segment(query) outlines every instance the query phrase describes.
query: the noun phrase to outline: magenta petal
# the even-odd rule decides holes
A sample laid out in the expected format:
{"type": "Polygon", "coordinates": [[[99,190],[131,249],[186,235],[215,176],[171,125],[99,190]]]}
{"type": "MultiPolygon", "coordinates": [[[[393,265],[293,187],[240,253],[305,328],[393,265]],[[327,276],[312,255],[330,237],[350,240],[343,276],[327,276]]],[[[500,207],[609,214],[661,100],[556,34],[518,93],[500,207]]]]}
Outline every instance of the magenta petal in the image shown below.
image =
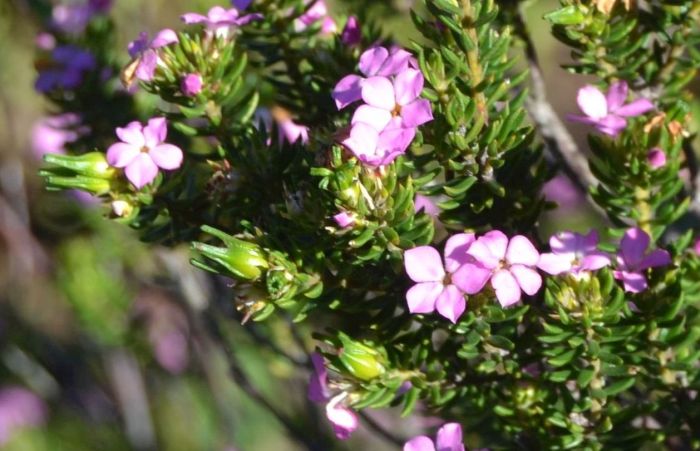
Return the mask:
{"type": "Polygon", "coordinates": [[[352,118],[352,124],[360,122],[370,125],[376,130],[380,132],[385,128],[392,118],[391,112],[387,110],[368,105],[361,105],[355,112],[352,118]]]}
{"type": "Polygon", "coordinates": [[[537,267],[549,274],[556,275],[572,270],[572,258],[568,255],[563,255],[551,253],[544,253],[546,254],[541,254],[538,262],[537,267]]]}
{"type": "Polygon", "coordinates": [[[607,100],[604,94],[597,88],[591,85],[587,85],[578,90],[577,101],[579,107],[584,114],[594,119],[600,119],[608,115],[608,109],[607,100]]]}
{"type": "Polygon", "coordinates": [[[393,83],[396,103],[403,106],[407,105],[419,97],[423,89],[424,83],[424,78],[420,71],[413,69],[407,69],[397,74],[393,83]]]}
{"type": "Polygon", "coordinates": [[[599,241],[599,237],[598,233],[595,229],[591,229],[587,235],[583,236],[580,242],[579,249],[585,252],[589,252],[596,251],[599,241]]]}
{"type": "Polygon", "coordinates": [[[672,260],[670,254],[666,250],[658,249],[653,251],[645,257],[641,261],[637,269],[642,270],[650,268],[655,267],[665,266],[671,264],[672,260]]]}
{"type": "Polygon", "coordinates": [[[456,323],[459,318],[463,313],[466,307],[466,304],[463,293],[454,285],[447,285],[438,297],[436,301],[435,307],[439,314],[451,321],[452,323],[456,323]]]}
{"type": "Polygon", "coordinates": [[[391,129],[389,124],[385,130],[381,132],[378,138],[377,147],[378,152],[384,155],[384,164],[388,164],[397,156],[404,153],[415,137],[415,128],[405,128],[391,129]],[[393,157],[389,159],[387,155],[393,155],[393,157]]]}
{"type": "Polygon", "coordinates": [[[611,260],[609,256],[600,251],[596,251],[588,254],[582,259],[580,269],[588,271],[594,271],[602,268],[611,264],[611,260]]]}
{"type": "Polygon", "coordinates": [[[358,159],[365,162],[371,162],[377,158],[376,150],[379,136],[376,130],[372,126],[360,122],[353,125],[351,129],[349,137],[342,141],[342,143],[351,150],[358,159]]]}
{"type": "Polygon", "coordinates": [[[625,291],[634,293],[638,293],[643,291],[647,289],[648,285],[644,275],[635,272],[619,271],[615,271],[614,274],[615,278],[623,281],[625,291]]]}
{"type": "Polygon", "coordinates": [[[186,24],[196,24],[204,22],[205,22],[209,19],[207,17],[200,14],[194,13],[187,13],[180,16],[181,20],[186,24]]]}
{"type": "Polygon", "coordinates": [[[441,282],[427,282],[425,283],[419,283],[410,288],[406,294],[407,305],[410,313],[432,313],[435,309],[435,303],[445,287],[441,282]]]}
{"type": "Polygon", "coordinates": [[[155,72],[158,64],[158,57],[157,53],[153,49],[146,50],[141,56],[140,61],[135,72],[135,77],[140,80],[148,82],[152,80],[155,76],[155,72]]]}
{"type": "Polygon", "coordinates": [[[416,282],[441,282],[445,276],[441,258],[439,252],[431,246],[420,246],[415,248],[405,251],[404,256],[404,265],[407,273],[412,280],[416,282]]]}
{"type": "Polygon", "coordinates": [[[165,118],[161,117],[157,117],[149,119],[148,124],[143,129],[143,133],[145,140],[145,144],[148,148],[152,148],[165,141],[167,134],[167,123],[165,118]]]}
{"type": "Polygon", "coordinates": [[[453,273],[451,279],[454,284],[467,294],[475,294],[481,291],[488,281],[492,274],[492,270],[473,263],[466,263],[453,273]]]}
{"type": "Polygon", "coordinates": [[[446,270],[451,273],[456,271],[461,265],[472,260],[472,257],[467,252],[472,243],[475,241],[475,235],[472,233],[462,233],[454,235],[447,240],[444,251],[445,267],[446,270]]]}
{"type": "Polygon", "coordinates": [[[435,451],[436,449],[433,442],[429,437],[425,436],[416,436],[404,444],[403,451],[435,451]]]}
{"type": "Polygon", "coordinates": [[[390,76],[398,74],[411,66],[417,67],[411,54],[405,50],[398,48],[396,48],[391,50],[390,54],[383,63],[381,67],[375,75],[384,76],[390,76]]]}
{"type": "Polygon", "coordinates": [[[171,29],[163,29],[156,34],[150,45],[151,48],[157,48],[165,46],[170,44],[180,42],[176,32],[171,29]]]}
{"type": "Polygon", "coordinates": [[[140,153],[140,148],[126,143],[120,142],[111,145],[107,151],[106,158],[109,165],[114,167],[121,168],[125,167],[131,163],[140,153]]]}
{"type": "Polygon", "coordinates": [[[621,107],[614,111],[615,115],[630,117],[642,115],[655,108],[653,104],[649,99],[641,98],[621,107]]]}
{"type": "Polygon", "coordinates": [[[145,139],[143,135],[143,128],[141,124],[137,121],[133,121],[126,125],[128,126],[122,128],[117,126],[116,130],[116,134],[120,140],[126,143],[131,144],[140,149],[145,143],[145,139]]]}
{"type": "Polygon", "coordinates": [[[628,84],[624,81],[620,81],[610,85],[609,89],[607,93],[606,97],[608,108],[611,112],[615,111],[623,105],[627,97],[628,91],[628,84]]]}
{"type": "Polygon", "coordinates": [[[433,120],[432,107],[430,102],[425,99],[419,99],[402,107],[401,112],[401,116],[403,120],[403,127],[416,127],[433,120]]]}
{"type": "Polygon", "coordinates": [[[464,449],[461,424],[455,423],[447,423],[440,428],[437,433],[436,446],[437,450],[442,451],[464,451],[464,449]]]}
{"type": "Polygon", "coordinates": [[[332,93],[332,96],[336,103],[336,105],[339,110],[344,108],[348,105],[362,98],[361,84],[364,79],[356,75],[347,75],[337,83],[332,93]]]}
{"type": "Polygon", "coordinates": [[[539,259],[539,253],[529,239],[521,235],[515,235],[510,241],[507,248],[506,259],[510,264],[520,264],[528,266],[535,266],[539,259]]]}
{"type": "Polygon", "coordinates": [[[567,114],[566,119],[573,122],[577,122],[586,124],[591,125],[597,124],[598,120],[599,119],[595,119],[585,116],[583,116],[571,114],[567,114]]]}
{"type": "Polygon", "coordinates": [[[622,256],[627,267],[636,267],[642,260],[650,242],[650,236],[640,228],[630,228],[625,233],[621,241],[620,247],[622,256]]]}
{"type": "Polygon", "coordinates": [[[550,247],[554,253],[569,255],[573,258],[573,257],[580,247],[580,237],[578,234],[571,232],[561,232],[551,236],[549,241],[550,247]]]}
{"type": "Polygon", "coordinates": [[[139,153],[139,155],[126,167],[125,172],[127,179],[132,182],[137,189],[140,189],[144,186],[152,182],[156,177],[158,173],[158,168],[153,161],[150,156],[145,153],[139,153]]]}
{"type": "Polygon", "coordinates": [[[181,166],[183,159],[183,151],[178,147],[171,144],[161,144],[149,150],[150,157],[159,168],[167,170],[173,170],[178,168],[181,166]]]}
{"type": "Polygon", "coordinates": [[[511,274],[514,276],[522,290],[527,294],[531,296],[537,293],[541,287],[542,283],[542,279],[539,273],[533,269],[522,265],[513,265],[510,269],[511,274]]]}
{"type": "Polygon", "coordinates": [[[361,55],[359,62],[359,69],[364,75],[369,77],[376,75],[379,70],[386,60],[389,55],[389,53],[387,49],[383,47],[375,47],[367,50],[361,55]]]}
{"type": "Polygon", "coordinates": [[[598,121],[595,126],[599,131],[610,136],[615,137],[621,133],[627,125],[626,119],[620,116],[611,115],[598,121]]]}
{"type": "Polygon", "coordinates": [[[390,112],[394,109],[396,105],[394,97],[394,91],[392,83],[388,78],[382,77],[369,77],[362,84],[362,99],[368,104],[372,106],[384,109],[390,112]]]}
{"type": "Polygon", "coordinates": [[[326,415],[328,419],[332,424],[336,437],[341,440],[345,440],[349,438],[351,434],[359,425],[359,421],[357,415],[351,410],[343,406],[339,406],[329,403],[326,407],[326,415]]]}
{"type": "Polygon", "coordinates": [[[497,298],[502,307],[507,307],[516,303],[521,300],[521,289],[515,277],[507,270],[499,270],[491,277],[491,284],[495,290],[497,298]]]}
{"type": "Polygon", "coordinates": [[[505,258],[509,239],[502,231],[494,230],[485,234],[476,241],[470,249],[470,254],[474,256],[477,260],[491,268],[499,261],[505,258]],[[487,253],[481,247],[481,246],[485,246],[487,253]]]}
{"type": "Polygon", "coordinates": [[[309,383],[307,395],[309,400],[319,403],[327,400],[329,396],[329,391],[327,385],[327,371],[325,366],[323,357],[318,353],[315,352],[311,354],[311,360],[314,367],[314,371],[311,375],[309,383]]]}

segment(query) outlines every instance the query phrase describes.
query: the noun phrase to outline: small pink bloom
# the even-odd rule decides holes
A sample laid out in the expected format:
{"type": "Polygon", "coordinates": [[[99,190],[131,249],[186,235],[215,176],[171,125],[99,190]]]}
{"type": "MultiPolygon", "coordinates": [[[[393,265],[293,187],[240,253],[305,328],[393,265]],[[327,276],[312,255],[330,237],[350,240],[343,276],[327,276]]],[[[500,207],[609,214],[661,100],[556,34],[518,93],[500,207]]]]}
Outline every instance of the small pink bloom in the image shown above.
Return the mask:
{"type": "Polygon", "coordinates": [[[316,352],[313,352],[310,357],[314,368],[314,373],[312,373],[309,383],[307,395],[309,400],[313,402],[319,403],[327,401],[330,397],[330,392],[327,386],[327,372],[322,355],[316,352]]]}
{"type": "MultiPolygon", "coordinates": [[[[305,29],[323,18],[327,17],[328,13],[327,4],[326,6],[325,0],[318,0],[300,16],[295,20],[295,28],[299,31],[305,29]]],[[[314,0],[307,0],[303,3],[307,6],[314,0]]]]}
{"type": "Polygon", "coordinates": [[[203,81],[201,75],[195,73],[191,73],[182,78],[181,84],[181,90],[183,94],[189,97],[195,96],[201,92],[203,85],[203,81]]]}
{"type": "Polygon", "coordinates": [[[529,295],[534,295],[541,287],[542,279],[535,269],[539,259],[539,254],[533,244],[525,236],[517,235],[509,240],[505,234],[496,230],[487,233],[475,241],[469,248],[467,252],[475,261],[466,263],[460,267],[456,274],[456,283],[466,294],[475,294],[482,290],[486,283],[490,280],[498,300],[503,307],[507,307],[520,301],[523,291],[529,295]]]}
{"type": "Polygon", "coordinates": [[[577,100],[579,107],[586,116],[574,115],[568,115],[569,120],[593,125],[602,133],[612,136],[617,136],[627,125],[626,117],[632,117],[642,115],[653,109],[654,105],[648,99],[640,98],[625,105],[629,87],[625,81],[620,81],[611,85],[606,96],[597,88],[590,85],[585,86],[578,91],[577,100]]]}
{"type": "Polygon", "coordinates": [[[346,212],[342,212],[333,216],[334,221],[342,228],[352,227],[355,223],[355,218],[353,214],[349,214],[346,212]]]}
{"type": "Polygon", "coordinates": [[[355,16],[350,16],[347,21],[341,33],[341,42],[345,45],[349,47],[358,46],[361,42],[362,35],[361,33],[361,29],[358,18],[355,16]]]}
{"type": "Polygon", "coordinates": [[[18,430],[28,427],[34,427],[39,426],[45,423],[47,415],[47,408],[44,402],[40,398],[30,391],[21,387],[13,386],[7,386],[0,389],[0,446],[6,444],[18,430]]]}
{"type": "Polygon", "coordinates": [[[464,451],[465,449],[463,442],[461,425],[457,423],[447,423],[438,430],[435,444],[428,436],[416,436],[404,445],[403,451],[464,451]]]}
{"type": "Polygon", "coordinates": [[[421,246],[408,250],[404,254],[404,264],[407,274],[416,284],[407,291],[406,298],[410,313],[431,313],[437,310],[439,314],[455,323],[463,313],[466,307],[464,291],[458,287],[465,281],[458,280],[468,275],[458,270],[462,265],[471,259],[466,252],[475,239],[474,234],[463,233],[452,236],[445,245],[444,266],[439,253],[436,249],[430,246],[421,246]]]}
{"type": "Polygon", "coordinates": [[[262,19],[262,15],[258,13],[245,15],[241,16],[237,8],[226,9],[219,6],[214,6],[208,12],[206,16],[196,13],[186,13],[181,16],[181,20],[186,24],[200,24],[204,25],[208,33],[212,33],[218,37],[227,38],[231,31],[247,24],[253,21],[262,19]]]}
{"type": "Polygon", "coordinates": [[[75,141],[86,131],[85,127],[79,127],[80,119],[78,115],[71,113],[65,113],[60,115],[48,117],[40,120],[33,126],[31,135],[32,149],[34,155],[37,159],[41,159],[45,154],[49,153],[64,154],[66,150],[65,146],[70,143],[75,141]]]}
{"type": "Polygon", "coordinates": [[[550,245],[552,253],[541,254],[537,266],[542,270],[550,274],[555,275],[563,273],[570,273],[577,274],[583,271],[594,271],[611,264],[610,258],[604,253],[598,250],[597,247],[599,241],[598,234],[595,230],[591,230],[586,236],[572,232],[562,232],[550,238],[550,245]]]}
{"type": "Polygon", "coordinates": [[[647,156],[647,160],[649,164],[653,169],[657,169],[665,166],[667,160],[666,155],[662,149],[658,148],[653,148],[648,152],[647,156]]]}
{"type": "Polygon", "coordinates": [[[625,233],[621,241],[620,247],[620,251],[617,257],[617,269],[614,273],[615,278],[623,281],[625,291],[636,293],[646,290],[648,286],[644,272],[649,268],[669,265],[672,261],[670,255],[666,250],[658,249],[647,254],[646,251],[650,243],[650,236],[640,228],[630,228],[625,233]]]}
{"type": "Polygon", "coordinates": [[[326,407],[326,416],[331,423],[337,438],[341,440],[345,440],[349,438],[352,433],[359,427],[359,420],[357,414],[352,410],[341,404],[342,400],[346,397],[346,393],[341,393],[329,401],[326,407]]]}
{"type": "Polygon", "coordinates": [[[167,123],[165,118],[151,118],[145,126],[136,121],[129,123],[125,128],[116,128],[116,133],[121,141],[110,146],[107,152],[107,160],[110,165],[119,168],[125,168],[126,177],[139,189],[150,183],[156,178],[159,169],[172,170],[179,168],[182,164],[183,156],[182,150],[177,146],[165,143],[167,132],[167,123]]]}
{"type": "Polygon", "coordinates": [[[138,60],[138,64],[134,73],[135,77],[140,80],[148,82],[154,78],[156,67],[162,63],[158,54],[157,49],[175,43],[180,42],[176,32],[170,29],[163,29],[156,34],[153,39],[149,41],[149,37],[147,32],[141,32],[136,40],[130,42],[128,46],[128,52],[131,57],[138,60]]]}
{"type": "Polygon", "coordinates": [[[333,35],[337,33],[337,24],[333,18],[329,16],[323,18],[321,29],[321,35],[327,36],[329,35],[333,35]]]}
{"type": "Polygon", "coordinates": [[[308,132],[309,134],[309,128],[303,125],[298,124],[288,118],[278,121],[279,137],[280,144],[285,140],[291,144],[301,141],[302,144],[307,144],[309,139],[308,132]]]}
{"type": "Polygon", "coordinates": [[[693,248],[693,249],[696,254],[696,255],[700,256],[700,238],[697,238],[695,242],[693,248]]]}
{"type": "Polygon", "coordinates": [[[35,38],[35,44],[40,50],[49,51],[55,48],[56,44],[56,40],[54,36],[47,32],[40,32],[35,38]]]}

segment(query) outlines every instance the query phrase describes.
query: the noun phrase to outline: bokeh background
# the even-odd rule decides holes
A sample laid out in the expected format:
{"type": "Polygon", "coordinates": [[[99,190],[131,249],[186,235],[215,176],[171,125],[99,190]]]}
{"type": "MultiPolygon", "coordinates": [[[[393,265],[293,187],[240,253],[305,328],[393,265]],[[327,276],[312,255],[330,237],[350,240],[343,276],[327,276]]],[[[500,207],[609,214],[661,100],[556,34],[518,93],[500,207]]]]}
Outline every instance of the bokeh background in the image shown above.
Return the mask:
{"type": "MultiPolygon", "coordinates": [[[[321,410],[305,399],[309,370],[307,354],[313,347],[310,324],[293,330],[285,317],[243,326],[233,321],[232,295],[226,281],[208,276],[190,266],[188,248],[146,248],[127,227],[103,219],[104,210],[74,193],[46,193],[37,172],[41,164],[38,153],[48,138],[43,120],[52,107],[32,88],[35,80],[35,39],[42,25],[36,3],[28,0],[0,0],[0,448],[14,450],[302,450],[361,449],[382,451],[400,449],[401,442],[440,423],[439,419],[418,415],[401,421],[394,410],[366,412],[361,430],[347,443],[336,442],[321,410]]],[[[551,38],[542,15],[556,6],[555,0],[528,1],[527,22],[538,50],[550,100],[559,114],[576,111],[575,90],[587,80],[567,73],[559,65],[569,61],[568,51],[551,38]]],[[[141,31],[179,26],[179,14],[189,11],[203,12],[215,2],[199,0],[114,0],[113,15],[118,31],[118,44],[127,63],[126,44],[141,31]]],[[[563,205],[547,213],[541,224],[542,239],[560,229],[587,230],[588,226],[604,224],[572,183],[558,174],[546,189],[547,196],[563,205]]],[[[418,38],[408,19],[409,0],[330,0],[331,11],[340,18],[360,7],[401,44],[418,38]]],[[[569,128],[584,148],[586,130],[573,125],[569,128]]]]}

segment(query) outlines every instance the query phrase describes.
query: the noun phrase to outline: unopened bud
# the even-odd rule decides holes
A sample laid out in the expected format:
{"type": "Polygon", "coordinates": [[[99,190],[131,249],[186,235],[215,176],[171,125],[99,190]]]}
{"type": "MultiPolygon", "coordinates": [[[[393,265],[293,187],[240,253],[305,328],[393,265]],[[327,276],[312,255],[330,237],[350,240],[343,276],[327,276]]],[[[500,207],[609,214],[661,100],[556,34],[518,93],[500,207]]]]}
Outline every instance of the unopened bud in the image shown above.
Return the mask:
{"type": "Polygon", "coordinates": [[[110,179],[114,176],[116,171],[108,163],[104,154],[100,152],[92,152],[81,155],[74,156],[70,155],[48,154],[44,155],[44,161],[50,164],[73,171],[77,174],[93,178],[110,179]]]}
{"type": "Polygon", "coordinates": [[[207,226],[203,226],[202,230],[222,240],[226,247],[218,247],[199,242],[193,242],[193,248],[199,252],[205,257],[217,263],[222,266],[234,276],[246,280],[253,280],[258,278],[262,275],[262,270],[270,267],[263,251],[257,244],[238,239],[223,232],[207,226]]]}
{"type": "Polygon", "coordinates": [[[355,377],[361,380],[371,380],[383,374],[386,370],[380,361],[384,357],[376,350],[359,342],[350,339],[347,335],[340,333],[339,337],[343,347],[338,358],[349,372],[355,377]]]}

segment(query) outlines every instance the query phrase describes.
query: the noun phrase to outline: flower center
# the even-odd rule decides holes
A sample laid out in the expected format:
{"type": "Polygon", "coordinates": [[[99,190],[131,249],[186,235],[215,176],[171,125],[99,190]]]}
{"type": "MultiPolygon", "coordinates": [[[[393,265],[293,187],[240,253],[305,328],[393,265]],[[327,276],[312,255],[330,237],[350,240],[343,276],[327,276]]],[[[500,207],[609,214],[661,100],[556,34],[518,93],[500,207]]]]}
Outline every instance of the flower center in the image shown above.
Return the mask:
{"type": "Polygon", "coordinates": [[[393,110],[391,111],[392,117],[396,117],[400,115],[401,111],[401,105],[397,104],[396,104],[393,110]]]}
{"type": "Polygon", "coordinates": [[[443,280],[443,285],[446,286],[447,286],[452,284],[451,279],[451,274],[447,272],[443,280]]]}
{"type": "Polygon", "coordinates": [[[145,145],[141,147],[140,152],[143,153],[147,153],[149,152],[149,148],[145,145]]]}

